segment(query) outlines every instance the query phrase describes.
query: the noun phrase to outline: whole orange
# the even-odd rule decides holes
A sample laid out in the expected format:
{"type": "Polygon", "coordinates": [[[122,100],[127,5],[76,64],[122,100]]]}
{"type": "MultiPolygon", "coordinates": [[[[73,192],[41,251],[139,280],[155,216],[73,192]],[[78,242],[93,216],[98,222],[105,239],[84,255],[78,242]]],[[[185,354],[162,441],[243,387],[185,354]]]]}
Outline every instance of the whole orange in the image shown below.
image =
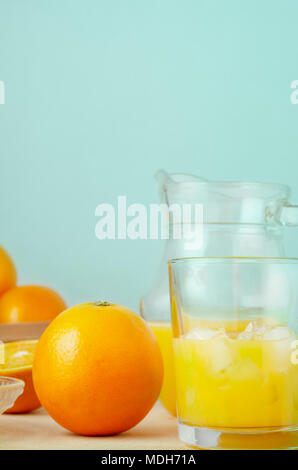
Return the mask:
{"type": "Polygon", "coordinates": [[[16,275],[16,270],[14,264],[12,260],[6,251],[0,245],[0,296],[4,292],[9,289],[16,284],[17,274],[16,275]]]}
{"type": "Polygon", "coordinates": [[[33,382],[40,401],[49,414],[62,426],[76,433],[86,435],[112,435],[128,430],[142,420],[152,407],[159,396],[163,375],[162,357],[157,342],[152,331],[139,316],[127,308],[114,304],[98,302],[81,304],[70,308],[54,319],[42,335],[37,346],[33,367],[33,382]]]}
{"type": "Polygon", "coordinates": [[[54,318],[66,308],[66,304],[60,295],[50,288],[34,285],[28,285],[26,286],[18,286],[11,289],[4,293],[0,299],[0,323],[28,322],[41,321],[50,321],[54,318]]]}

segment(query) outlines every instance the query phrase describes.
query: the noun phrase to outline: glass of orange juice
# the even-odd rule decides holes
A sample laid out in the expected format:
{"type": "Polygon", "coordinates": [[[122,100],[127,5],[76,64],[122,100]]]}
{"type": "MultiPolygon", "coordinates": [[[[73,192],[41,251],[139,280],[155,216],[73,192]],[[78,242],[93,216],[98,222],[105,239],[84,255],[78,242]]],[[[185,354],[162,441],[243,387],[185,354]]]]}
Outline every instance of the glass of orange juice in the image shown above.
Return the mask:
{"type": "Polygon", "coordinates": [[[182,258],[169,261],[172,320],[179,436],[186,444],[200,448],[220,449],[275,448],[298,448],[298,259],[267,258],[182,258]]]}

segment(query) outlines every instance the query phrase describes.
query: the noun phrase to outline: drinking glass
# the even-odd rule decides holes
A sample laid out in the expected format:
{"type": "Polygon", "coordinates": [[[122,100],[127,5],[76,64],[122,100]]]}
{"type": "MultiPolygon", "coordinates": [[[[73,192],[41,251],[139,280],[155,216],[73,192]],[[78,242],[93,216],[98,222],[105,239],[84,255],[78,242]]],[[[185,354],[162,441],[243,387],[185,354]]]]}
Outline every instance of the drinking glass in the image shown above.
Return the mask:
{"type": "Polygon", "coordinates": [[[169,261],[170,291],[173,340],[175,363],[178,425],[180,437],[186,444],[200,448],[222,449],[269,448],[298,448],[298,259],[272,258],[181,258],[169,261]]]}

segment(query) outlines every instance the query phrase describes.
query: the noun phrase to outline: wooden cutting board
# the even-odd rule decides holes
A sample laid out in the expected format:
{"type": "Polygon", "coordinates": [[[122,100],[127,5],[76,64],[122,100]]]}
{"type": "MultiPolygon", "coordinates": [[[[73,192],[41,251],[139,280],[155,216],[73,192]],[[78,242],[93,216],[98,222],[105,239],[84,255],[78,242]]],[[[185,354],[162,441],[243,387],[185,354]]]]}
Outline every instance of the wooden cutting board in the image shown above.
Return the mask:
{"type": "Polygon", "coordinates": [[[172,450],[177,449],[189,449],[178,439],[176,419],[163,409],[158,403],[141,423],[131,430],[119,435],[110,437],[89,437],[79,436],[67,431],[50,418],[43,409],[37,410],[29,414],[11,415],[0,415],[0,449],[87,449],[107,450],[146,449],[168,449],[172,450]]]}
{"type": "MultiPolygon", "coordinates": [[[[52,449],[87,450],[135,450],[142,449],[147,450],[151,449],[156,450],[194,450],[185,446],[178,438],[176,419],[163,409],[161,405],[157,404],[144,420],[134,428],[120,435],[108,437],[89,437],[79,436],[67,431],[52,420],[42,408],[29,414],[11,415],[0,415],[0,450],[24,450],[48,450],[52,449]]],[[[297,446],[298,440],[298,431],[293,433],[274,433],[263,438],[258,435],[253,436],[250,441],[246,435],[238,435],[244,448],[253,449],[291,447],[297,446]]],[[[234,442],[228,441],[230,446],[234,442]]]]}

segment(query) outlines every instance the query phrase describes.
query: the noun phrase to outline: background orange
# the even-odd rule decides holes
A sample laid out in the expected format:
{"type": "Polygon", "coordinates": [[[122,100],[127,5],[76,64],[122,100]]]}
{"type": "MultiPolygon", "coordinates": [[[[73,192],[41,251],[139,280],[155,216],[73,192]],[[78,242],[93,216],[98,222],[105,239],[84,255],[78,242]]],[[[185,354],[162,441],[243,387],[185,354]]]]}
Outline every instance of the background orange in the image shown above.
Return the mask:
{"type": "Polygon", "coordinates": [[[22,322],[45,321],[49,321],[56,317],[60,313],[66,309],[66,304],[60,295],[52,289],[46,287],[33,285],[29,285],[25,286],[16,286],[4,293],[0,299],[0,323],[22,322]]]}
{"type": "Polygon", "coordinates": [[[1,295],[6,291],[16,284],[17,275],[16,271],[15,266],[11,258],[5,250],[0,245],[0,295],[1,295]]]}

